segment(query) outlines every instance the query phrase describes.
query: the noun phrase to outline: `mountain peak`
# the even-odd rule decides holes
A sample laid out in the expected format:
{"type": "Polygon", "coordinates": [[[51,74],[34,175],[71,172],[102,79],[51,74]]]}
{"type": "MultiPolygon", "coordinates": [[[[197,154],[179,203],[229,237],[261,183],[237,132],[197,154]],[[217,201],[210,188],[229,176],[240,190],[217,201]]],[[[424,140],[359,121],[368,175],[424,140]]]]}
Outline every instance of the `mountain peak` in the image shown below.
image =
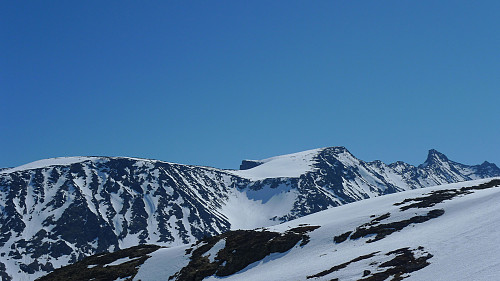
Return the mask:
{"type": "Polygon", "coordinates": [[[446,155],[434,149],[430,149],[428,153],[428,155],[426,161],[424,162],[424,166],[431,164],[442,162],[448,162],[449,160],[446,155]]]}
{"type": "Polygon", "coordinates": [[[336,154],[347,153],[345,152],[350,153],[347,149],[346,147],[342,146],[334,146],[330,147],[327,147],[322,150],[327,150],[332,152],[336,154]]]}
{"type": "Polygon", "coordinates": [[[299,177],[307,172],[314,170],[315,157],[324,149],[313,149],[310,150],[289,154],[277,156],[261,160],[244,160],[240,166],[240,170],[228,170],[229,173],[245,178],[255,180],[262,180],[268,178],[293,177],[299,177]]]}

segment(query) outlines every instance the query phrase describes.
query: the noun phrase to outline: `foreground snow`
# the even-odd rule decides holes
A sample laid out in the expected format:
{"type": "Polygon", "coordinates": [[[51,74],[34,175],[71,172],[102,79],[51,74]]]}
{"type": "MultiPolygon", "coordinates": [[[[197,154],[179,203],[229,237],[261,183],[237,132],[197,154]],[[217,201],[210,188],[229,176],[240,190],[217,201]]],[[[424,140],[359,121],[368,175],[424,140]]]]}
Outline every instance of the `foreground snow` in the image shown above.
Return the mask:
{"type": "MultiPolygon", "coordinates": [[[[498,262],[500,255],[496,246],[500,244],[500,186],[459,195],[434,205],[423,208],[410,208],[403,210],[402,206],[409,206],[411,202],[398,205],[393,205],[408,199],[428,196],[431,192],[453,189],[458,191],[461,187],[479,185],[492,179],[466,182],[403,192],[361,201],[324,211],[294,220],[287,223],[266,228],[267,230],[283,232],[289,229],[306,224],[321,227],[309,233],[310,242],[304,246],[297,245],[285,253],[274,253],[250,265],[233,275],[225,277],[211,276],[203,280],[336,280],[360,280],[368,271],[372,274],[386,270],[379,266],[395,257],[395,250],[407,248],[411,250],[416,258],[427,256],[430,264],[419,270],[402,275],[410,280],[495,280],[498,275],[498,262]],[[378,218],[381,220],[373,225],[405,221],[413,217],[424,216],[433,210],[444,210],[444,215],[419,223],[412,223],[402,229],[374,242],[369,242],[374,236],[362,237],[358,239],[348,239],[337,244],[333,241],[335,237],[358,228],[378,218]],[[328,273],[328,269],[347,263],[345,267],[328,273]]],[[[166,276],[171,276],[190,262],[184,255],[188,245],[175,248],[162,249],[152,253],[152,257],[142,266],[134,280],[164,280],[166,276]]]]}

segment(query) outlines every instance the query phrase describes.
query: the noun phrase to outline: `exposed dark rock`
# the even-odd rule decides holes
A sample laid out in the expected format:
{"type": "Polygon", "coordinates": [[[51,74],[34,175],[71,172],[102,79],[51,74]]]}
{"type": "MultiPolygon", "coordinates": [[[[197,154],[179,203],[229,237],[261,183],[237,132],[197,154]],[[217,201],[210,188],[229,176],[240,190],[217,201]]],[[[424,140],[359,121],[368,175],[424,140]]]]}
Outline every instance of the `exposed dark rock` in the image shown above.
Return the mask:
{"type": "Polygon", "coordinates": [[[88,257],[77,263],[64,267],[55,270],[51,273],[36,280],[39,281],[65,281],[69,280],[76,281],[86,281],[90,280],[97,281],[113,281],[119,278],[124,278],[131,281],[138,271],[138,267],[144,263],[149,258],[148,254],[149,254],[159,249],[161,247],[154,245],[142,245],[111,253],[102,253],[88,257]],[[123,258],[129,258],[130,260],[120,264],[111,266],[105,266],[117,260],[123,258]]]}
{"type": "Polygon", "coordinates": [[[341,243],[345,241],[349,238],[352,240],[358,239],[364,237],[376,236],[366,242],[369,243],[374,242],[380,240],[393,233],[399,231],[412,224],[422,223],[434,218],[436,218],[444,214],[444,210],[440,209],[430,210],[426,215],[418,216],[414,216],[409,219],[389,223],[381,224],[380,222],[381,220],[389,218],[390,214],[388,213],[374,219],[369,222],[358,227],[354,231],[350,231],[334,237],[334,243],[341,243]]]}
{"type": "MultiPolygon", "coordinates": [[[[408,248],[403,248],[392,251],[385,254],[386,256],[395,255],[395,257],[388,261],[384,262],[377,266],[377,270],[372,273],[372,270],[364,269],[362,275],[364,277],[357,281],[382,281],[387,280],[391,277],[393,278],[389,280],[395,280],[399,281],[405,278],[407,274],[421,269],[430,264],[428,261],[433,256],[429,253],[425,252],[423,247],[419,246],[417,250],[408,248]],[[415,255],[417,251],[422,252],[416,257],[415,255]]],[[[352,260],[333,267],[329,269],[307,277],[307,279],[320,278],[334,273],[352,264],[363,260],[372,259],[377,259],[380,255],[378,251],[370,254],[360,256],[352,260]]],[[[377,265],[376,261],[369,264],[373,266],[377,265]]],[[[334,278],[330,280],[338,280],[338,278],[334,278]]]]}
{"type": "Polygon", "coordinates": [[[410,217],[410,219],[383,224],[373,225],[370,224],[361,226],[356,229],[350,237],[351,241],[359,238],[374,235],[376,236],[366,242],[368,243],[374,242],[380,240],[393,233],[399,231],[412,224],[422,223],[427,221],[438,217],[444,214],[444,209],[437,209],[429,211],[426,215],[410,217]]]}
{"type": "Polygon", "coordinates": [[[351,234],[352,232],[353,231],[349,231],[347,232],[342,234],[334,237],[334,242],[337,243],[341,243],[347,240],[351,234]]]}
{"type": "Polygon", "coordinates": [[[12,281],[12,278],[6,273],[6,269],[5,264],[4,265],[1,261],[0,263],[0,277],[2,281],[12,281]]]}
{"type": "Polygon", "coordinates": [[[337,271],[346,267],[351,264],[362,260],[369,259],[376,255],[379,252],[375,252],[370,254],[360,256],[352,260],[333,267],[329,269],[316,274],[315,275],[307,276],[307,279],[322,277],[337,271]]]}
{"type": "Polygon", "coordinates": [[[387,214],[384,214],[378,217],[375,217],[370,223],[370,225],[373,225],[378,223],[382,221],[383,220],[388,219],[390,217],[390,213],[385,213],[387,214]]]}
{"type": "Polygon", "coordinates": [[[242,160],[242,162],[240,166],[240,170],[247,170],[258,166],[262,164],[263,164],[263,162],[254,160],[242,160]]]}
{"type": "Polygon", "coordinates": [[[434,191],[425,196],[414,198],[410,198],[394,204],[396,206],[405,205],[399,208],[403,211],[413,208],[426,208],[431,207],[446,200],[450,200],[458,196],[463,195],[469,194],[476,190],[486,189],[498,186],[500,186],[500,179],[495,179],[488,182],[474,186],[467,187],[463,187],[459,189],[454,189],[440,190],[434,191]]]}
{"type": "MultiPolygon", "coordinates": [[[[192,252],[191,260],[188,265],[178,272],[176,276],[177,280],[190,281],[197,281],[202,280],[208,276],[215,275],[221,277],[231,275],[243,269],[252,263],[263,259],[267,256],[273,253],[283,253],[288,251],[300,241],[304,241],[305,233],[314,230],[320,226],[303,226],[288,230],[284,233],[265,231],[243,230],[231,231],[218,236],[208,238],[201,241],[204,243],[192,252]],[[214,245],[222,239],[225,239],[225,247],[219,251],[212,263],[204,254],[210,250],[214,245]]],[[[173,275],[170,279],[174,279],[173,275]]]]}
{"type": "MultiPolygon", "coordinates": [[[[388,261],[381,264],[378,268],[387,268],[386,270],[381,272],[377,272],[372,275],[365,278],[360,279],[359,281],[380,281],[387,280],[390,276],[393,279],[390,280],[399,281],[409,276],[403,276],[412,272],[417,271],[429,265],[428,260],[434,256],[428,252],[422,255],[417,258],[414,253],[415,251],[408,248],[402,248],[397,250],[389,252],[385,255],[390,255],[395,254],[396,256],[392,259],[388,261]]],[[[423,250],[423,248],[419,246],[419,250],[423,250]]]]}

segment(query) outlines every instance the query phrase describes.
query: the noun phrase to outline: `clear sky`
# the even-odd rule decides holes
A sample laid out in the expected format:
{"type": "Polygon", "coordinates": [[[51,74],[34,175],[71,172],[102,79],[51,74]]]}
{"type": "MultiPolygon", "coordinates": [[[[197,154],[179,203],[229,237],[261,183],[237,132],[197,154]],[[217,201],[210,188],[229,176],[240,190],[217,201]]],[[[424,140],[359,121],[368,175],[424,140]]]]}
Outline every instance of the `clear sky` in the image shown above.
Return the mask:
{"type": "Polygon", "coordinates": [[[500,165],[500,1],[230,1],[1,1],[0,13],[0,167],[10,167],[45,158],[83,155],[128,156],[158,159],[172,162],[237,169],[242,159],[258,159],[326,146],[345,146],[358,158],[369,161],[378,159],[388,163],[400,160],[416,165],[424,161],[430,148],[434,148],[446,154],[450,159],[467,164],[478,164],[486,160],[500,165]]]}

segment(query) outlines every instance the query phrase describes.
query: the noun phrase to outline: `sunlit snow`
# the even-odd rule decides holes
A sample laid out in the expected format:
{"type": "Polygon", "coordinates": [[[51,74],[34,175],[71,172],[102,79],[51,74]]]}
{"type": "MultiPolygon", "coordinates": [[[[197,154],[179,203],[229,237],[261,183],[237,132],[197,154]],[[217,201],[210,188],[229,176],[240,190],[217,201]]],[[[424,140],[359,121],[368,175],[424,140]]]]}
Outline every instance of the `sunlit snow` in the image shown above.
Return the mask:
{"type": "Polygon", "coordinates": [[[246,170],[241,170],[227,171],[232,174],[253,180],[260,180],[268,178],[287,177],[298,177],[303,174],[314,169],[313,165],[314,163],[314,157],[323,149],[315,149],[286,155],[278,156],[258,161],[263,163],[256,167],[246,170]]]}
{"type": "MultiPolygon", "coordinates": [[[[405,275],[409,281],[447,280],[464,280],[489,281],[498,279],[498,249],[494,246],[500,244],[500,187],[480,190],[444,201],[432,207],[403,210],[393,204],[409,198],[424,196],[435,190],[458,189],[464,186],[471,186],[490,181],[485,179],[408,191],[360,201],[310,215],[279,225],[268,227],[269,231],[282,231],[305,224],[322,226],[310,233],[310,242],[302,247],[298,245],[287,252],[280,254],[276,253],[250,265],[233,275],[224,277],[211,276],[203,280],[241,281],[246,280],[311,280],[307,277],[368,254],[375,253],[374,257],[354,262],[329,274],[312,280],[361,280],[366,269],[373,271],[382,270],[377,266],[395,257],[391,252],[397,249],[406,248],[414,249],[414,254],[418,257],[428,253],[432,254],[427,267],[405,275]],[[339,244],[333,243],[333,237],[356,228],[372,220],[374,216],[390,213],[390,217],[383,222],[401,221],[416,215],[422,215],[432,209],[444,209],[445,213],[440,217],[421,223],[411,225],[382,239],[372,243],[366,243],[367,239],[348,240],[339,244]]],[[[154,274],[146,275],[146,267],[141,267],[140,274],[133,280],[162,280],[160,272],[164,266],[168,268],[162,278],[173,275],[183,264],[187,264],[186,256],[180,248],[162,250],[161,256],[169,256],[176,266],[172,267],[168,259],[147,260],[147,268],[156,270],[154,274]]],[[[223,242],[218,242],[210,252],[210,256],[221,249],[223,242]]]]}
{"type": "Polygon", "coordinates": [[[39,160],[13,168],[2,170],[0,170],[0,174],[10,173],[18,171],[33,169],[42,168],[50,166],[68,165],[85,161],[89,160],[98,159],[97,157],[61,157],[59,158],[54,158],[39,160]]]}

